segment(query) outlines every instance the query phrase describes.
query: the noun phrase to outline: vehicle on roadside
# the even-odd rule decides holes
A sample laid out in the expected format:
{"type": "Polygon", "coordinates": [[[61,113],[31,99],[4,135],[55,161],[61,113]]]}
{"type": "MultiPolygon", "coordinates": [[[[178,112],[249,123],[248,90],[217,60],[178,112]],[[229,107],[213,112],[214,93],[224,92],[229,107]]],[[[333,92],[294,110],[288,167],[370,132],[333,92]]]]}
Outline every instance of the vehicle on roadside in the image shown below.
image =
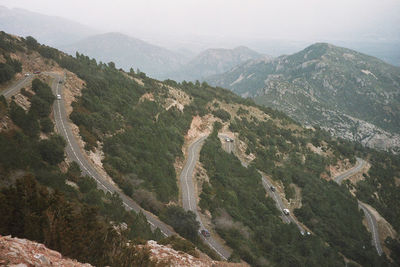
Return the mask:
{"type": "Polygon", "coordinates": [[[40,74],[41,72],[42,71],[37,71],[39,70],[32,72],[35,74],[40,74]]]}
{"type": "Polygon", "coordinates": [[[199,232],[205,237],[210,237],[210,234],[207,230],[203,229],[199,232]]]}
{"type": "Polygon", "coordinates": [[[276,190],[274,186],[271,186],[270,189],[272,192],[276,192],[274,191],[276,190]]]}
{"type": "Polygon", "coordinates": [[[283,213],[286,215],[289,215],[290,213],[291,212],[287,209],[283,209],[283,213]]]}
{"type": "Polygon", "coordinates": [[[61,100],[61,95],[59,94],[57,94],[56,97],[57,100],[61,100]]]}
{"type": "Polygon", "coordinates": [[[29,73],[25,73],[25,77],[27,77],[31,75],[29,73]]]}

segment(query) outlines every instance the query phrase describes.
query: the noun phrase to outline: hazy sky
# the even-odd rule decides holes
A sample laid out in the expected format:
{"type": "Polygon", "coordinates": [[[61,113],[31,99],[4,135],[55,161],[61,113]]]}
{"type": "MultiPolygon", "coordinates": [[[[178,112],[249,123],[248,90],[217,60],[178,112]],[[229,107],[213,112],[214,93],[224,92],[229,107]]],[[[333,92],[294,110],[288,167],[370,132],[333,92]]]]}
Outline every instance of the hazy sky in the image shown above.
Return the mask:
{"type": "Polygon", "coordinates": [[[138,37],[156,35],[205,35],[223,38],[279,38],[301,40],[340,39],[358,39],[395,38],[400,39],[400,0],[250,0],[144,0],[140,1],[130,0],[19,0],[0,0],[0,4],[9,7],[19,7],[49,15],[54,15],[68,18],[96,28],[102,31],[121,31],[138,37]]]}

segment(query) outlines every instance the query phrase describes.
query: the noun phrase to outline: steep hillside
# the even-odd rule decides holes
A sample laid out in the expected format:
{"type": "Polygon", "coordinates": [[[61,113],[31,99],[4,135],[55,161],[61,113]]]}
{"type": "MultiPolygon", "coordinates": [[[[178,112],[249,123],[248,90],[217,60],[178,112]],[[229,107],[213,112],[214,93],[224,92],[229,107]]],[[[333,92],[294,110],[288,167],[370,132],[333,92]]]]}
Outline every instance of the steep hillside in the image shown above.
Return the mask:
{"type": "Polygon", "coordinates": [[[257,103],[276,108],[283,111],[302,123],[310,125],[317,125],[327,130],[336,136],[360,142],[365,145],[382,149],[398,151],[400,147],[400,68],[389,65],[378,59],[347,49],[323,43],[318,43],[290,56],[282,56],[274,60],[256,60],[248,62],[226,73],[212,77],[208,81],[213,84],[228,88],[242,96],[253,97],[257,103]]]}
{"type": "Polygon", "coordinates": [[[170,78],[180,81],[185,80],[189,81],[202,80],[206,77],[212,75],[219,74],[225,72],[238,65],[249,60],[258,58],[262,56],[262,55],[246,47],[241,46],[233,49],[208,49],[202,52],[189,62],[177,71],[169,74],[170,78]]]}
{"type": "Polygon", "coordinates": [[[0,20],[1,30],[5,31],[9,33],[25,37],[26,36],[34,36],[42,43],[60,48],[63,45],[75,42],[90,35],[96,34],[96,30],[78,23],[61,17],[49,16],[42,14],[33,12],[23,9],[9,9],[3,6],[0,6],[0,20]]]}
{"type": "MultiPolygon", "coordinates": [[[[270,198],[266,198],[260,177],[254,169],[244,169],[235,157],[222,151],[218,140],[212,139],[212,147],[206,145],[205,159],[210,159],[203,163],[209,176],[209,185],[199,187],[207,194],[200,194],[200,203],[204,216],[208,216],[214,229],[234,251],[231,257],[234,261],[241,259],[253,265],[267,265],[271,263],[283,266],[290,266],[298,264],[318,265],[322,258],[332,266],[343,264],[342,259],[333,251],[338,250],[351,260],[363,264],[372,262],[376,265],[384,265],[385,260],[376,256],[368,233],[362,223],[362,216],[358,211],[357,202],[346,189],[320,179],[329,175],[328,166],[349,156],[354,161],[353,154],[345,149],[347,144],[330,143],[323,145],[323,140],[329,140],[329,136],[301,128],[279,112],[259,107],[224,90],[210,87],[206,84],[178,83],[171,81],[163,83],[132,72],[128,77],[114,68],[101,65],[101,69],[87,58],[80,56],[72,66],[88,82],[87,88],[74,106],[71,118],[80,128],[88,149],[102,148],[104,155],[103,163],[106,170],[123,189],[140,203],[173,225],[180,232],[195,242],[196,236],[191,228],[182,228],[181,223],[175,224],[171,215],[180,213],[172,206],[160,212],[161,203],[177,202],[179,194],[176,177],[182,169],[174,166],[183,161],[181,151],[184,141],[183,136],[188,132],[193,116],[210,117],[210,121],[219,121],[236,133],[248,146],[247,153],[257,159],[252,164],[282,183],[287,199],[293,198],[292,182],[303,189],[305,202],[296,215],[316,233],[311,239],[303,239],[295,225],[285,225],[279,217],[279,212],[270,198]],[[330,151],[327,156],[321,156],[310,151],[306,145],[312,142],[323,150],[330,151]],[[313,252],[312,259],[305,257],[301,249],[306,242],[307,254],[313,252]],[[364,246],[366,250],[354,252],[351,248],[364,246]],[[294,255],[292,259],[278,255],[294,255]],[[129,76],[137,84],[130,84],[129,76]],[[145,191],[154,193],[153,197],[145,191]],[[335,234],[331,228],[338,229],[335,234]],[[324,241],[331,245],[325,247],[324,241]],[[342,219],[348,222],[345,226],[342,219]]],[[[181,221],[189,221],[191,225],[195,222],[188,218],[181,221]]]]}
{"type": "MultiPolygon", "coordinates": [[[[58,117],[57,109],[70,104],[71,91],[78,95],[81,88],[85,83],[73,73],[62,68],[48,56],[66,57],[66,55],[52,48],[40,45],[33,40],[13,37],[2,32],[0,36],[0,52],[6,58],[12,58],[24,73],[30,72],[29,76],[18,74],[10,81],[0,83],[1,90],[0,105],[0,235],[11,235],[36,241],[69,257],[98,266],[159,266],[155,263],[163,258],[158,254],[155,259],[150,259],[149,250],[136,247],[146,240],[156,240],[165,245],[171,245],[174,249],[192,254],[194,258],[188,255],[181,258],[189,257],[194,262],[199,257],[209,259],[195,248],[192,243],[177,236],[165,238],[165,234],[151,224],[142,212],[134,212],[120,197],[119,191],[101,190],[95,180],[81,172],[81,162],[72,161],[64,147],[70,144],[70,139],[64,139],[61,134],[64,129],[60,128],[57,121],[58,117]],[[55,100],[55,88],[62,88],[63,100],[55,100]],[[54,78],[64,74],[61,82],[54,78]],[[39,70],[43,73],[32,74],[33,70],[39,70]]],[[[8,264],[13,260],[0,253],[0,263],[8,264]]],[[[46,261],[46,256],[38,258],[46,261]]],[[[29,256],[30,250],[23,256],[29,256]]],[[[71,127],[66,123],[64,127],[71,127]]]]}
{"type": "Polygon", "coordinates": [[[160,78],[165,78],[164,74],[168,71],[172,71],[177,69],[184,63],[185,59],[180,55],[161,47],[156,46],[138,39],[119,33],[108,33],[91,36],[72,44],[63,47],[63,50],[75,56],[76,51],[84,54],[106,63],[113,61],[118,68],[122,68],[126,70],[132,68],[136,70],[138,68],[142,71],[153,77],[160,78]]]}
{"type": "Polygon", "coordinates": [[[399,158],[389,154],[364,149],[358,145],[333,138],[322,130],[304,128],[279,111],[257,105],[250,100],[242,98],[225,89],[212,87],[206,83],[176,82],[169,80],[162,82],[149,78],[143,73],[121,71],[112,64],[98,63],[85,55],[69,56],[55,49],[35,43],[32,47],[33,40],[17,39],[7,36],[5,43],[20,47],[17,53],[3,48],[4,54],[21,61],[26,54],[43,63],[46,72],[20,93],[30,104],[23,108],[13,101],[0,98],[0,115],[12,126],[0,132],[0,167],[1,181],[6,181],[10,186],[2,186],[0,193],[0,234],[30,237],[52,248],[61,247],[62,254],[96,265],[127,265],[125,259],[150,260],[149,255],[130,250],[132,242],[136,245],[144,240],[155,239],[196,256],[199,249],[218,259],[215,251],[204,242],[213,237],[231,249],[229,260],[237,261],[243,260],[254,266],[320,266],[322,261],[325,266],[361,265],[366,266],[397,266],[398,235],[394,234],[384,244],[386,253],[381,256],[377,254],[355,196],[370,204],[398,231],[400,226],[397,219],[400,213],[399,196],[399,158]],[[54,98],[46,84],[52,82],[62,94],[62,101],[57,101],[59,109],[72,109],[66,127],[75,127],[75,132],[68,139],[83,137],[81,145],[76,148],[74,154],[96,155],[96,162],[126,194],[122,201],[119,197],[119,189],[115,195],[96,189],[96,181],[80,175],[79,165],[64,161],[63,146],[71,140],[64,140],[42,121],[52,119],[50,107],[54,98]],[[198,211],[210,227],[211,236],[199,235],[200,225],[195,214],[182,208],[183,197],[178,178],[190,156],[185,153],[188,142],[208,135],[196,166],[198,173],[192,177],[197,185],[196,191],[191,197],[198,202],[198,211]],[[143,213],[128,212],[124,209],[128,196],[134,199],[144,208],[174,228],[176,232],[187,239],[162,238],[160,231],[152,231],[143,213]],[[356,161],[355,156],[368,160],[372,167],[359,182],[340,186],[332,181],[334,171],[351,167],[356,161]],[[276,186],[276,192],[290,207],[290,213],[311,234],[299,231],[298,225],[289,222],[268,192],[272,189],[264,187],[260,171],[276,186]],[[218,138],[218,134],[227,134],[234,139],[235,153],[228,153],[223,148],[225,141],[218,138]],[[63,86],[46,74],[59,70],[66,75],[63,86]],[[64,99],[77,87],[82,88],[72,101],[64,99]],[[76,84],[71,85],[71,76],[75,77],[76,84]]]}

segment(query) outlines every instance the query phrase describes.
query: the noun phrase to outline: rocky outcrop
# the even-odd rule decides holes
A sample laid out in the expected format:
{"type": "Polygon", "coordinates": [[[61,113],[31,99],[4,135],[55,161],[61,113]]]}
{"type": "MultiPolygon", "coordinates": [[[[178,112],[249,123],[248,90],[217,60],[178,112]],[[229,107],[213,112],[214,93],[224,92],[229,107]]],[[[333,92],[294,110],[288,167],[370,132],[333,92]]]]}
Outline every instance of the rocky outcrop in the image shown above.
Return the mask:
{"type": "MultiPolygon", "coordinates": [[[[33,266],[42,267],[51,266],[74,267],[89,267],[93,265],[85,263],[81,263],[75,260],[63,257],[59,252],[49,249],[45,245],[25,239],[15,238],[8,236],[0,236],[0,266],[29,267],[33,266]]],[[[154,241],[150,240],[144,246],[140,245],[140,247],[149,249],[151,254],[151,258],[157,262],[167,264],[167,266],[186,267],[206,267],[210,266],[221,267],[247,267],[248,265],[244,263],[231,263],[211,260],[206,256],[199,258],[197,258],[183,252],[177,251],[168,246],[161,245],[154,241]]]]}
{"type": "Polygon", "coordinates": [[[75,260],[65,258],[58,252],[47,248],[42,244],[31,241],[25,239],[13,238],[10,236],[0,236],[0,266],[16,266],[20,267],[41,266],[52,266],[75,267],[89,267],[93,265],[80,263],[75,260]]]}
{"type": "Polygon", "coordinates": [[[163,262],[168,264],[168,266],[175,267],[206,267],[210,266],[219,267],[245,267],[250,266],[244,263],[231,263],[211,260],[208,258],[196,258],[188,254],[174,250],[168,246],[160,245],[155,241],[149,240],[145,246],[149,249],[151,254],[151,258],[159,262],[163,262]]]}

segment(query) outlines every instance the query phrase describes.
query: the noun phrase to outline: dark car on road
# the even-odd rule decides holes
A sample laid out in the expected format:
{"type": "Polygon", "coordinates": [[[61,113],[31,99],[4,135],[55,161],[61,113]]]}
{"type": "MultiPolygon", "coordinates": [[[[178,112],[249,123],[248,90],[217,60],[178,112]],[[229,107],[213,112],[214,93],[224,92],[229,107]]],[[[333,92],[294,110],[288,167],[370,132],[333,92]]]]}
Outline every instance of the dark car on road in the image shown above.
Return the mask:
{"type": "Polygon", "coordinates": [[[203,229],[202,231],[201,229],[201,234],[205,237],[210,237],[210,234],[207,230],[203,229]]]}

